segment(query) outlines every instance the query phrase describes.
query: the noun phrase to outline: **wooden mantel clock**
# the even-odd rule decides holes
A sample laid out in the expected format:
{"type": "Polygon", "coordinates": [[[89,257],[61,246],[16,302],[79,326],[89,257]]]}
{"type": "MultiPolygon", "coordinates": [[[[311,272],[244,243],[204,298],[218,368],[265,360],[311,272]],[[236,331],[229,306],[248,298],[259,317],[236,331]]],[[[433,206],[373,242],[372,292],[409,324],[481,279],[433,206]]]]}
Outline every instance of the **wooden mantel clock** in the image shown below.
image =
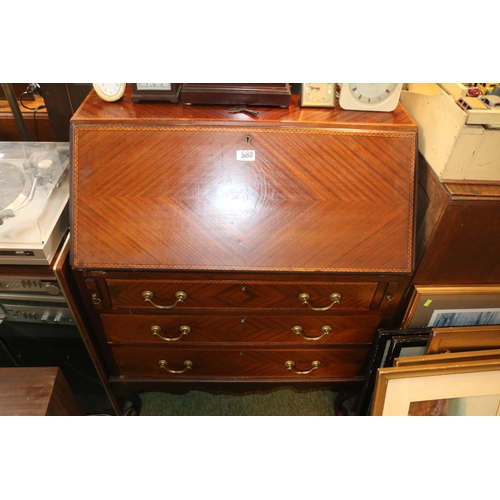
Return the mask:
{"type": "Polygon", "coordinates": [[[177,83],[132,83],[132,98],[133,102],[148,101],[167,101],[173,103],[178,103],[181,89],[181,84],[177,83]]]}
{"type": "Polygon", "coordinates": [[[369,113],[332,108],[301,108],[298,95],[292,95],[288,108],[259,106],[258,120],[246,114],[229,114],[227,105],[188,106],[159,102],[134,104],[129,85],[118,107],[90,94],[71,120],[71,139],[73,155],[72,240],[71,260],[81,299],[93,328],[87,339],[100,354],[101,365],[115,393],[131,399],[137,391],[216,387],[234,390],[289,384],[305,388],[322,386],[336,389],[363,385],[363,363],[377,328],[393,326],[394,314],[413,273],[415,178],[418,128],[400,103],[392,113],[369,113]]]}

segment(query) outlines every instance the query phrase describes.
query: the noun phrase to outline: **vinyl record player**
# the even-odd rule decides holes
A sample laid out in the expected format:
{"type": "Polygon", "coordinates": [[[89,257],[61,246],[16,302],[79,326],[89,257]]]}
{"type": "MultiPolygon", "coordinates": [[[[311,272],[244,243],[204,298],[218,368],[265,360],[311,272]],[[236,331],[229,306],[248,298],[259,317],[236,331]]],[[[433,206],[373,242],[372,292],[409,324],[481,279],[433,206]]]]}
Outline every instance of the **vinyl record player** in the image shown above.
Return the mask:
{"type": "Polygon", "coordinates": [[[61,142],[0,142],[0,264],[32,264],[46,265],[50,263],[69,225],[69,174],[68,170],[69,158],[69,143],[61,142]]]}

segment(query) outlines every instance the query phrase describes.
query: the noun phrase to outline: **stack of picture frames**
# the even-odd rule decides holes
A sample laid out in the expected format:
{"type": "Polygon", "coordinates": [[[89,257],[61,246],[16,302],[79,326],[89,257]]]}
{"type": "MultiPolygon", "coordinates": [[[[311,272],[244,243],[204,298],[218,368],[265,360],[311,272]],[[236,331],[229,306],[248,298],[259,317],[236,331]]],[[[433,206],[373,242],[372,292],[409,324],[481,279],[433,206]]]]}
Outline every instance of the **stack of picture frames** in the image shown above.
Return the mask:
{"type": "Polygon", "coordinates": [[[500,286],[435,287],[419,286],[415,288],[411,302],[401,328],[390,330],[378,330],[370,352],[364,386],[358,399],[355,413],[359,415],[388,416],[487,416],[500,415],[500,286]]]}

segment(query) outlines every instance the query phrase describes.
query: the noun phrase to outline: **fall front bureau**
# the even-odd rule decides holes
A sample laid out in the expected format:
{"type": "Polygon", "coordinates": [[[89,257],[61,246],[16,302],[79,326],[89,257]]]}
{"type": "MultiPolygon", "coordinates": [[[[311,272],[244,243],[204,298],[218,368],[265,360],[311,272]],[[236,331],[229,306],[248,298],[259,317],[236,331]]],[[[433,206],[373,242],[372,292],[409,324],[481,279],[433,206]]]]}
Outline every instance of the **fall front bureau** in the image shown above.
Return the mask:
{"type": "Polygon", "coordinates": [[[93,326],[90,342],[98,348],[110,381],[117,391],[189,384],[258,382],[335,384],[360,381],[362,364],[375,331],[379,326],[389,326],[413,271],[416,142],[417,128],[401,105],[392,113],[370,113],[300,108],[295,95],[288,109],[260,107],[258,117],[228,113],[228,107],[163,103],[132,103],[130,88],[120,102],[104,103],[92,92],[71,120],[71,144],[73,159],[72,200],[72,264],[85,309],[93,326]]]}

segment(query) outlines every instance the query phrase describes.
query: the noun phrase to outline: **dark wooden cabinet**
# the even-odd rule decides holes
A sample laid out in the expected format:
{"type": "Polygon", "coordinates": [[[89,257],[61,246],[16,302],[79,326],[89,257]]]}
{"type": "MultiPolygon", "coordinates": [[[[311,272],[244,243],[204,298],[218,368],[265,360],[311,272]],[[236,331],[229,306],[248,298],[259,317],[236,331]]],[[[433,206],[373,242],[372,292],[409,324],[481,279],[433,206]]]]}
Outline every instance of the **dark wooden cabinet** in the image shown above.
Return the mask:
{"type": "Polygon", "coordinates": [[[500,240],[499,236],[500,220],[500,183],[493,181],[469,182],[448,180],[443,182],[423,157],[419,154],[417,208],[416,267],[413,280],[400,304],[400,312],[396,314],[404,324],[409,313],[415,286],[451,287],[456,286],[461,287],[487,285],[497,285],[500,281],[500,240]]]}
{"type": "Polygon", "coordinates": [[[12,367],[8,368],[0,368],[0,416],[84,416],[83,409],[73,393],[61,370],[57,367],[12,367]]]}
{"type": "Polygon", "coordinates": [[[342,384],[362,381],[361,368],[374,333],[379,326],[392,326],[399,302],[410,281],[414,264],[415,173],[417,127],[401,105],[392,113],[368,113],[329,109],[302,109],[294,95],[289,108],[257,108],[260,115],[231,114],[225,106],[189,106],[167,103],[133,103],[129,87],[121,102],[104,103],[92,91],[71,121],[71,144],[73,157],[72,262],[77,282],[94,330],[90,340],[103,355],[110,382],[117,391],[160,389],[172,384],[261,382],[342,384]]]}
{"type": "Polygon", "coordinates": [[[461,284],[500,284],[500,184],[496,182],[481,182],[469,183],[448,181],[442,182],[421,155],[419,161],[419,229],[416,251],[419,264],[415,276],[414,283],[418,285],[429,284],[438,285],[461,284]]]}

